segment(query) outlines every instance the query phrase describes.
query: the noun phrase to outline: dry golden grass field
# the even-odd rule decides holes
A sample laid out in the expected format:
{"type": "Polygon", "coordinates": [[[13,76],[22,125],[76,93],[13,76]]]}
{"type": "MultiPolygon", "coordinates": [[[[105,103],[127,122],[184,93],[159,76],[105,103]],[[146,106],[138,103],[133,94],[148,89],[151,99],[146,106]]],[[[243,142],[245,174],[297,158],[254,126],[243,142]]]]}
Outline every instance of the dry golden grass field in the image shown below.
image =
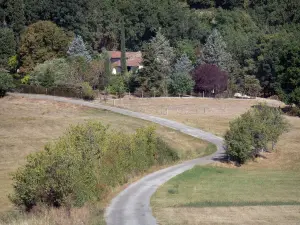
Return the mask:
{"type": "Polygon", "coordinates": [[[122,108],[130,109],[130,110],[144,113],[166,118],[173,120],[214,133],[221,136],[224,134],[228,127],[230,121],[246,111],[256,104],[267,101],[269,105],[278,107],[285,104],[275,100],[255,99],[245,100],[247,99],[230,99],[196,98],[138,98],[126,96],[124,99],[110,99],[107,104],[116,106],[122,108]]]}
{"type": "MultiPolygon", "coordinates": [[[[213,183],[210,177],[215,175],[214,171],[206,174],[198,175],[206,168],[197,168],[173,179],[158,189],[151,202],[156,217],[161,225],[188,224],[186,225],[208,224],[300,224],[300,171],[300,118],[285,116],[291,126],[289,132],[282,135],[274,152],[266,155],[267,159],[259,159],[254,162],[250,162],[240,168],[226,164],[216,163],[212,168],[221,168],[221,176],[217,176],[213,183]],[[232,169],[226,174],[226,166],[232,169]]],[[[282,103],[274,100],[256,99],[247,100],[231,99],[185,98],[166,98],[140,99],[128,98],[117,100],[109,100],[108,104],[170,119],[223,136],[229,126],[229,122],[259,103],[264,102],[273,107],[285,106],[282,103]]]]}
{"type": "MultiPolygon", "coordinates": [[[[45,100],[37,100],[18,97],[9,96],[0,99],[0,185],[0,213],[12,209],[12,206],[7,196],[12,190],[11,173],[15,171],[19,166],[24,165],[26,156],[31,153],[42,150],[44,145],[48,142],[54,140],[64,133],[65,130],[72,124],[81,123],[88,120],[97,120],[109,125],[113,128],[122,129],[126,132],[132,132],[140,127],[150,125],[151,123],[102,110],[98,110],[69,104],[45,100]]],[[[161,126],[157,126],[157,133],[168,143],[177,150],[182,159],[188,159],[197,157],[208,153],[206,148],[207,143],[161,126]]]]}

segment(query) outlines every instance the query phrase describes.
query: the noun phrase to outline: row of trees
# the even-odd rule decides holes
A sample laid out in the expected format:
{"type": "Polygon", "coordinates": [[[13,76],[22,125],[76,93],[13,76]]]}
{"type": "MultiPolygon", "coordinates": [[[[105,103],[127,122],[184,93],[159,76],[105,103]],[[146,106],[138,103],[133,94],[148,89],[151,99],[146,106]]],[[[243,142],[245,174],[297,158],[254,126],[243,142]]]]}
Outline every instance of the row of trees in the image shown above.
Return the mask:
{"type": "MultiPolygon", "coordinates": [[[[226,72],[229,80],[228,85],[229,92],[241,91],[245,92],[255,89],[252,95],[256,95],[259,89],[258,83],[255,78],[259,80],[262,94],[266,97],[274,95],[278,95],[282,100],[299,105],[299,52],[300,44],[297,38],[300,33],[299,16],[297,12],[300,10],[299,1],[295,0],[287,1],[281,0],[259,1],[237,0],[193,0],[183,1],[155,0],[150,2],[146,0],[138,1],[134,0],[122,1],[102,0],[64,1],[8,0],[0,3],[1,7],[0,14],[0,65],[6,69],[21,68],[21,72],[28,72],[32,71],[36,63],[41,63],[47,60],[59,57],[66,57],[68,46],[75,34],[82,37],[89,53],[92,57],[102,51],[103,47],[110,50],[120,49],[121,39],[125,38],[121,49],[134,50],[142,50],[150,53],[145,53],[145,64],[151,62],[151,52],[158,50],[149,46],[154,37],[158,37],[158,31],[169,41],[169,45],[173,48],[173,53],[163,60],[166,64],[169,60],[173,71],[175,62],[185,54],[192,63],[194,67],[205,64],[215,64],[221,71],[226,72]],[[53,22],[59,27],[45,24],[39,20],[48,20],[53,22]],[[38,38],[32,34],[39,30],[46,35],[38,38]],[[250,81],[252,88],[245,88],[250,81]],[[38,40],[45,40],[45,46],[38,40]],[[45,28],[39,27],[39,23],[43,24],[45,28]],[[124,32],[119,32],[123,26],[124,32]],[[55,41],[51,42],[51,36],[55,41]]],[[[161,79],[164,87],[143,87],[138,90],[166,93],[167,87],[170,94],[174,91],[175,84],[168,84],[168,78],[173,77],[173,82],[181,80],[190,87],[191,83],[177,73],[168,69],[161,79]]],[[[140,80],[140,87],[148,82],[140,80]]],[[[158,74],[153,77],[162,76],[158,74]]]]}

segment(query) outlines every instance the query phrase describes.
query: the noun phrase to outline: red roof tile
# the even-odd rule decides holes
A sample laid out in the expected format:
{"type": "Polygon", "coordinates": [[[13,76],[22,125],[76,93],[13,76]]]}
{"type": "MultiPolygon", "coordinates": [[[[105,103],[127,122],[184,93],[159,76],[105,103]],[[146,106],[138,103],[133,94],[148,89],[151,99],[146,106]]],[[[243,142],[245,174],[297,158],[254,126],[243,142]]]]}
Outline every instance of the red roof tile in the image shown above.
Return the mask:
{"type": "MultiPolygon", "coordinates": [[[[127,59],[126,64],[128,65],[126,66],[135,67],[139,67],[142,63],[142,58],[133,58],[131,59],[127,59]]],[[[115,62],[111,65],[113,66],[116,67],[121,67],[121,60],[119,60],[115,62]]]]}

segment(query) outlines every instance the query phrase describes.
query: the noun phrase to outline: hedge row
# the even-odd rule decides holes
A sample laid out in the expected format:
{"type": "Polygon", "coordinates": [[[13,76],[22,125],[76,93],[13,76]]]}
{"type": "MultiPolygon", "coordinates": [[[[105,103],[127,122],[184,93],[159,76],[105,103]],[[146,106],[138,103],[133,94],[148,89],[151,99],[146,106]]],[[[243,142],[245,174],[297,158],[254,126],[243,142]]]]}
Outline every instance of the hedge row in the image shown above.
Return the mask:
{"type": "Polygon", "coordinates": [[[82,206],[86,201],[101,200],[111,188],[125,183],[131,177],[145,171],[154,165],[159,165],[178,160],[177,153],[167,146],[161,139],[156,136],[155,129],[151,127],[138,129],[135,134],[127,134],[120,131],[112,130],[98,122],[88,122],[87,124],[74,126],[70,128],[66,134],[54,143],[47,145],[43,151],[30,155],[26,165],[18,170],[14,175],[14,193],[10,198],[16,205],[27,210],[31,209],[38,204],[43,204],[56,207],[64,206],[68,207],[77,206],[82,206]]]}

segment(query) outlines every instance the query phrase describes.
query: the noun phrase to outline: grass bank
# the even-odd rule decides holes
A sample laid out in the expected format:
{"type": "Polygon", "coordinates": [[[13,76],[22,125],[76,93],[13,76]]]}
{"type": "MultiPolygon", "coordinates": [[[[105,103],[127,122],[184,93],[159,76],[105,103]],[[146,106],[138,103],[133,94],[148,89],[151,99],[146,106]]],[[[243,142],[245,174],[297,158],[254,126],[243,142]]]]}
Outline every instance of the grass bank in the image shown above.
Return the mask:
{"type": "Polygon", "coordinates": [[[244,169],[228,168],[208,166],[202,167],[198,166],[184,173],[177,176],[158,189],[151,201],[154,213],[160,224],[188,224],[192,225],[201,224],[297,224],[300,219],[300,194],[299,190],[300,180],[300,176],[299,171],[260,169],[244,169]]]}
{"type": "Polygon", "coordinates": [[[177,176],[161,187],[158,192],[154,195],[152,200],[153,206],[159,205],[162,207],[203,207],[236,206],[271,205],[300,205],[300,193],[299,189],[300,183],[300,175],[298,172],[269,170],[252,170],[228,168],[216,167],[209,166],[203,167],[198,166],[186,172],[177,176]]]}

